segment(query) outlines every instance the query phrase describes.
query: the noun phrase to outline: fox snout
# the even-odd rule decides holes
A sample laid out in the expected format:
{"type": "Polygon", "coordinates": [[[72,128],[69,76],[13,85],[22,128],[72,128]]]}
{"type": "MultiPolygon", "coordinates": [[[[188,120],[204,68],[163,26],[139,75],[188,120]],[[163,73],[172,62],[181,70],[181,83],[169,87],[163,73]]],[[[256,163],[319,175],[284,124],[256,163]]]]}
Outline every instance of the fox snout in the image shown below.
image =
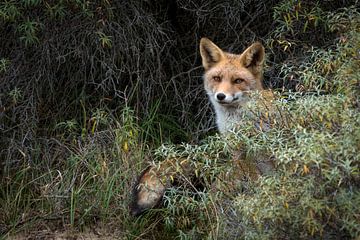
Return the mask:
{"type": "Polygon", "coordinates": [[[220,92],[221,93],[217,93],[216,92],[215,97],[218,101],[222,101],[226,99],[226,95],[225,94],[220,92]]]}
{"type": "Polygon", "coordinates": [[[243,94],[242,92],[238,92],[234,94],[231,94],[223,92],[215,92],[214,96],[214,100],[217,102],[221,104],[234,104],[239,102],[243,100],[243,94]]]}

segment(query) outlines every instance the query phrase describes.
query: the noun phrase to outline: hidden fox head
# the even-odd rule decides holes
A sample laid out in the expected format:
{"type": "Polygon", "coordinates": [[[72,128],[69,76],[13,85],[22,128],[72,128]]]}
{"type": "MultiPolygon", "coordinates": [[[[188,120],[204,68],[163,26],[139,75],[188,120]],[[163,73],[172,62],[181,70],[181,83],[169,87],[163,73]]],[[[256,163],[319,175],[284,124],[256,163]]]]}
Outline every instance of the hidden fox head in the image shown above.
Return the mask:
{"type": "Polygon", "coordinates": [[[241,107],[246,103],[250,92],[256,90],[263,90],[262,81],[263,75],[262,75],[265,52],[264,48],[261,43],[257,42],[248,47],[242,54],[233,54],[225,52],[208,39],[203,37],[200,42],[200,52],[202,59],[202,63],[205,70],[204,79],[204,83],[205,89],[215,109],[218,107],[227,108],[241,107]]]}

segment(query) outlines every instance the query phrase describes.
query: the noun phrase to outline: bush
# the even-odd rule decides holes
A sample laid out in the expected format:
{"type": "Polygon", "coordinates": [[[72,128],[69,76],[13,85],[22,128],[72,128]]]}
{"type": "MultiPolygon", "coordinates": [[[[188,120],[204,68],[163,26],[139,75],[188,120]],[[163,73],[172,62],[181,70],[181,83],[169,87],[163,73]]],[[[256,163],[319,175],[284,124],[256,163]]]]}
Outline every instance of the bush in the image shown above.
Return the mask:
{"type": "Polygon", "coordinates": [[[38,235],[41,231],[65,229],[83,230],[96,225],[108,225],[115,237],[184,239],[199,238],[286,238],[290,231],[299,233],[298,238],[356,238],[359,234],[359,113],[358,109],[359,65],[359,14],[356,7],[357,1],[222,1],[193,1],[189,0],[167,1],[75,1],[7,0],[0,3],[0,92],[1,165],[0,200],[3,213],[0,217],[0,233],[5,236],[24,230],[38,235]],[[246,119],[238,132],[224,139],[216,135],[208,137],[214,127],[211,109],[203,91],[198,43],[204,35],[228,51],[239,52],[256,39],[265,43],[267,50],[265,85],[276,89],[278,98],[274,103],[276,111],[265,114],[257,101],[251,106],[255,114],[266,116],[270,114],[272,129],[264,133],[253,127],[253,119],[246,119]],[[135,220],[128,215],[132,184],[140,171],[148,161],[160,161],[169,157],[190,159],[202,180],[202,188],[188,188],[187,179],[170,189],[165,197],[166,208],[153,210],[143,217],[135,220]],[[277,164],[277,173],[254,180],[245,175],[234,178],[232,165],[239,159],[251,160],[257,155],[274,157],[277,164]],[[182,141],[190,144],[172,145],[182,141]]]}

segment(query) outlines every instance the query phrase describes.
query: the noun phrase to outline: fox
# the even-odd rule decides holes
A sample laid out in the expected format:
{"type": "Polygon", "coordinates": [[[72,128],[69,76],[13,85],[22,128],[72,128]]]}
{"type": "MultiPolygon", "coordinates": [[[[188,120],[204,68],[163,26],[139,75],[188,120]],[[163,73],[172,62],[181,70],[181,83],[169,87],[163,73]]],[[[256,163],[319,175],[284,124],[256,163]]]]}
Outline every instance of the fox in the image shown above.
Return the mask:
{"type": "MultiPolygon", "coordinates": [[[[265,54],[265,50],[263,46],[260,42],[255,42],[242,53],[238,54],[229,53],[224,51],[207,38],[200,39],[200,53],[204,70],[203,80],[206,93],[215,111],[217,128],[221,135],[225,135],[235,129],[247,112],[246,106],[251,98],[251,93],[257,91],[265,92],[263,85],[263,69],[265,54]]],[[[180,175],[191,177],[195,175],[191,164],[188,159],[166,159],[156,165],[151,166],[145,169],[138,179],[133,192],[133,201],[130,207],[131,215],[137,216],[149,209],[159,206],[166,190],[171,184],[171,180],[180,175]]],[[[241,169],[241,171],[252,171],[247,165],[240,161],[238,161],[239,156],[234,159],[235,169],[241,169]]],[[[256,177],[262,171],[257,169],[255,173],[251,173],[256,177]]],[[[234,175],[238,170],[234,170],[234,175]]]]}
{"type": "Polygon", "coordinates": [[[265,54],[265,50],[262,44],[257,42],[248,47],[242,54],[238,55],[225,52],[207,38],[200,39],[200,51],[202,62],[205,72],[203,77],[204,81],[204,87],[216,114],[216,121],[218,129],[221,134],[225,134],[234,128],[242,119],[244,112],[244,108],[249,99],[251,92],[256,91],[263,91],[263,65],[265,54]]]}

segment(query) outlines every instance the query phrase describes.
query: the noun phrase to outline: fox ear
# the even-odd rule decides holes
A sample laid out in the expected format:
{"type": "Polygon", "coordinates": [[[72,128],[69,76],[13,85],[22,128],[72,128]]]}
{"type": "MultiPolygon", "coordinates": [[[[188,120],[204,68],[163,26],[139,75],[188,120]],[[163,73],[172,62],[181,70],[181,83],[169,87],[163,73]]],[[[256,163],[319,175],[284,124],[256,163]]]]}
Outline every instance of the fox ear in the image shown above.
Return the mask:
{"type": "Polygon", "coordinates": [[[202,38],[200,41],[200,55],[201,53],[203,67],[207,70],[213,66],[224,58],[224,54],[222,50],[216,45],[213,42],[206,38],[202,38]]]}
{"type": "Polygon", "coordinates": [[[240,60],[245,67],[248,68],[255,73],[258,73],[262,71],[265,55],[265,50],[262,44],[258,42],[256,42],[246,49],[241,55],[240,60]]]}

